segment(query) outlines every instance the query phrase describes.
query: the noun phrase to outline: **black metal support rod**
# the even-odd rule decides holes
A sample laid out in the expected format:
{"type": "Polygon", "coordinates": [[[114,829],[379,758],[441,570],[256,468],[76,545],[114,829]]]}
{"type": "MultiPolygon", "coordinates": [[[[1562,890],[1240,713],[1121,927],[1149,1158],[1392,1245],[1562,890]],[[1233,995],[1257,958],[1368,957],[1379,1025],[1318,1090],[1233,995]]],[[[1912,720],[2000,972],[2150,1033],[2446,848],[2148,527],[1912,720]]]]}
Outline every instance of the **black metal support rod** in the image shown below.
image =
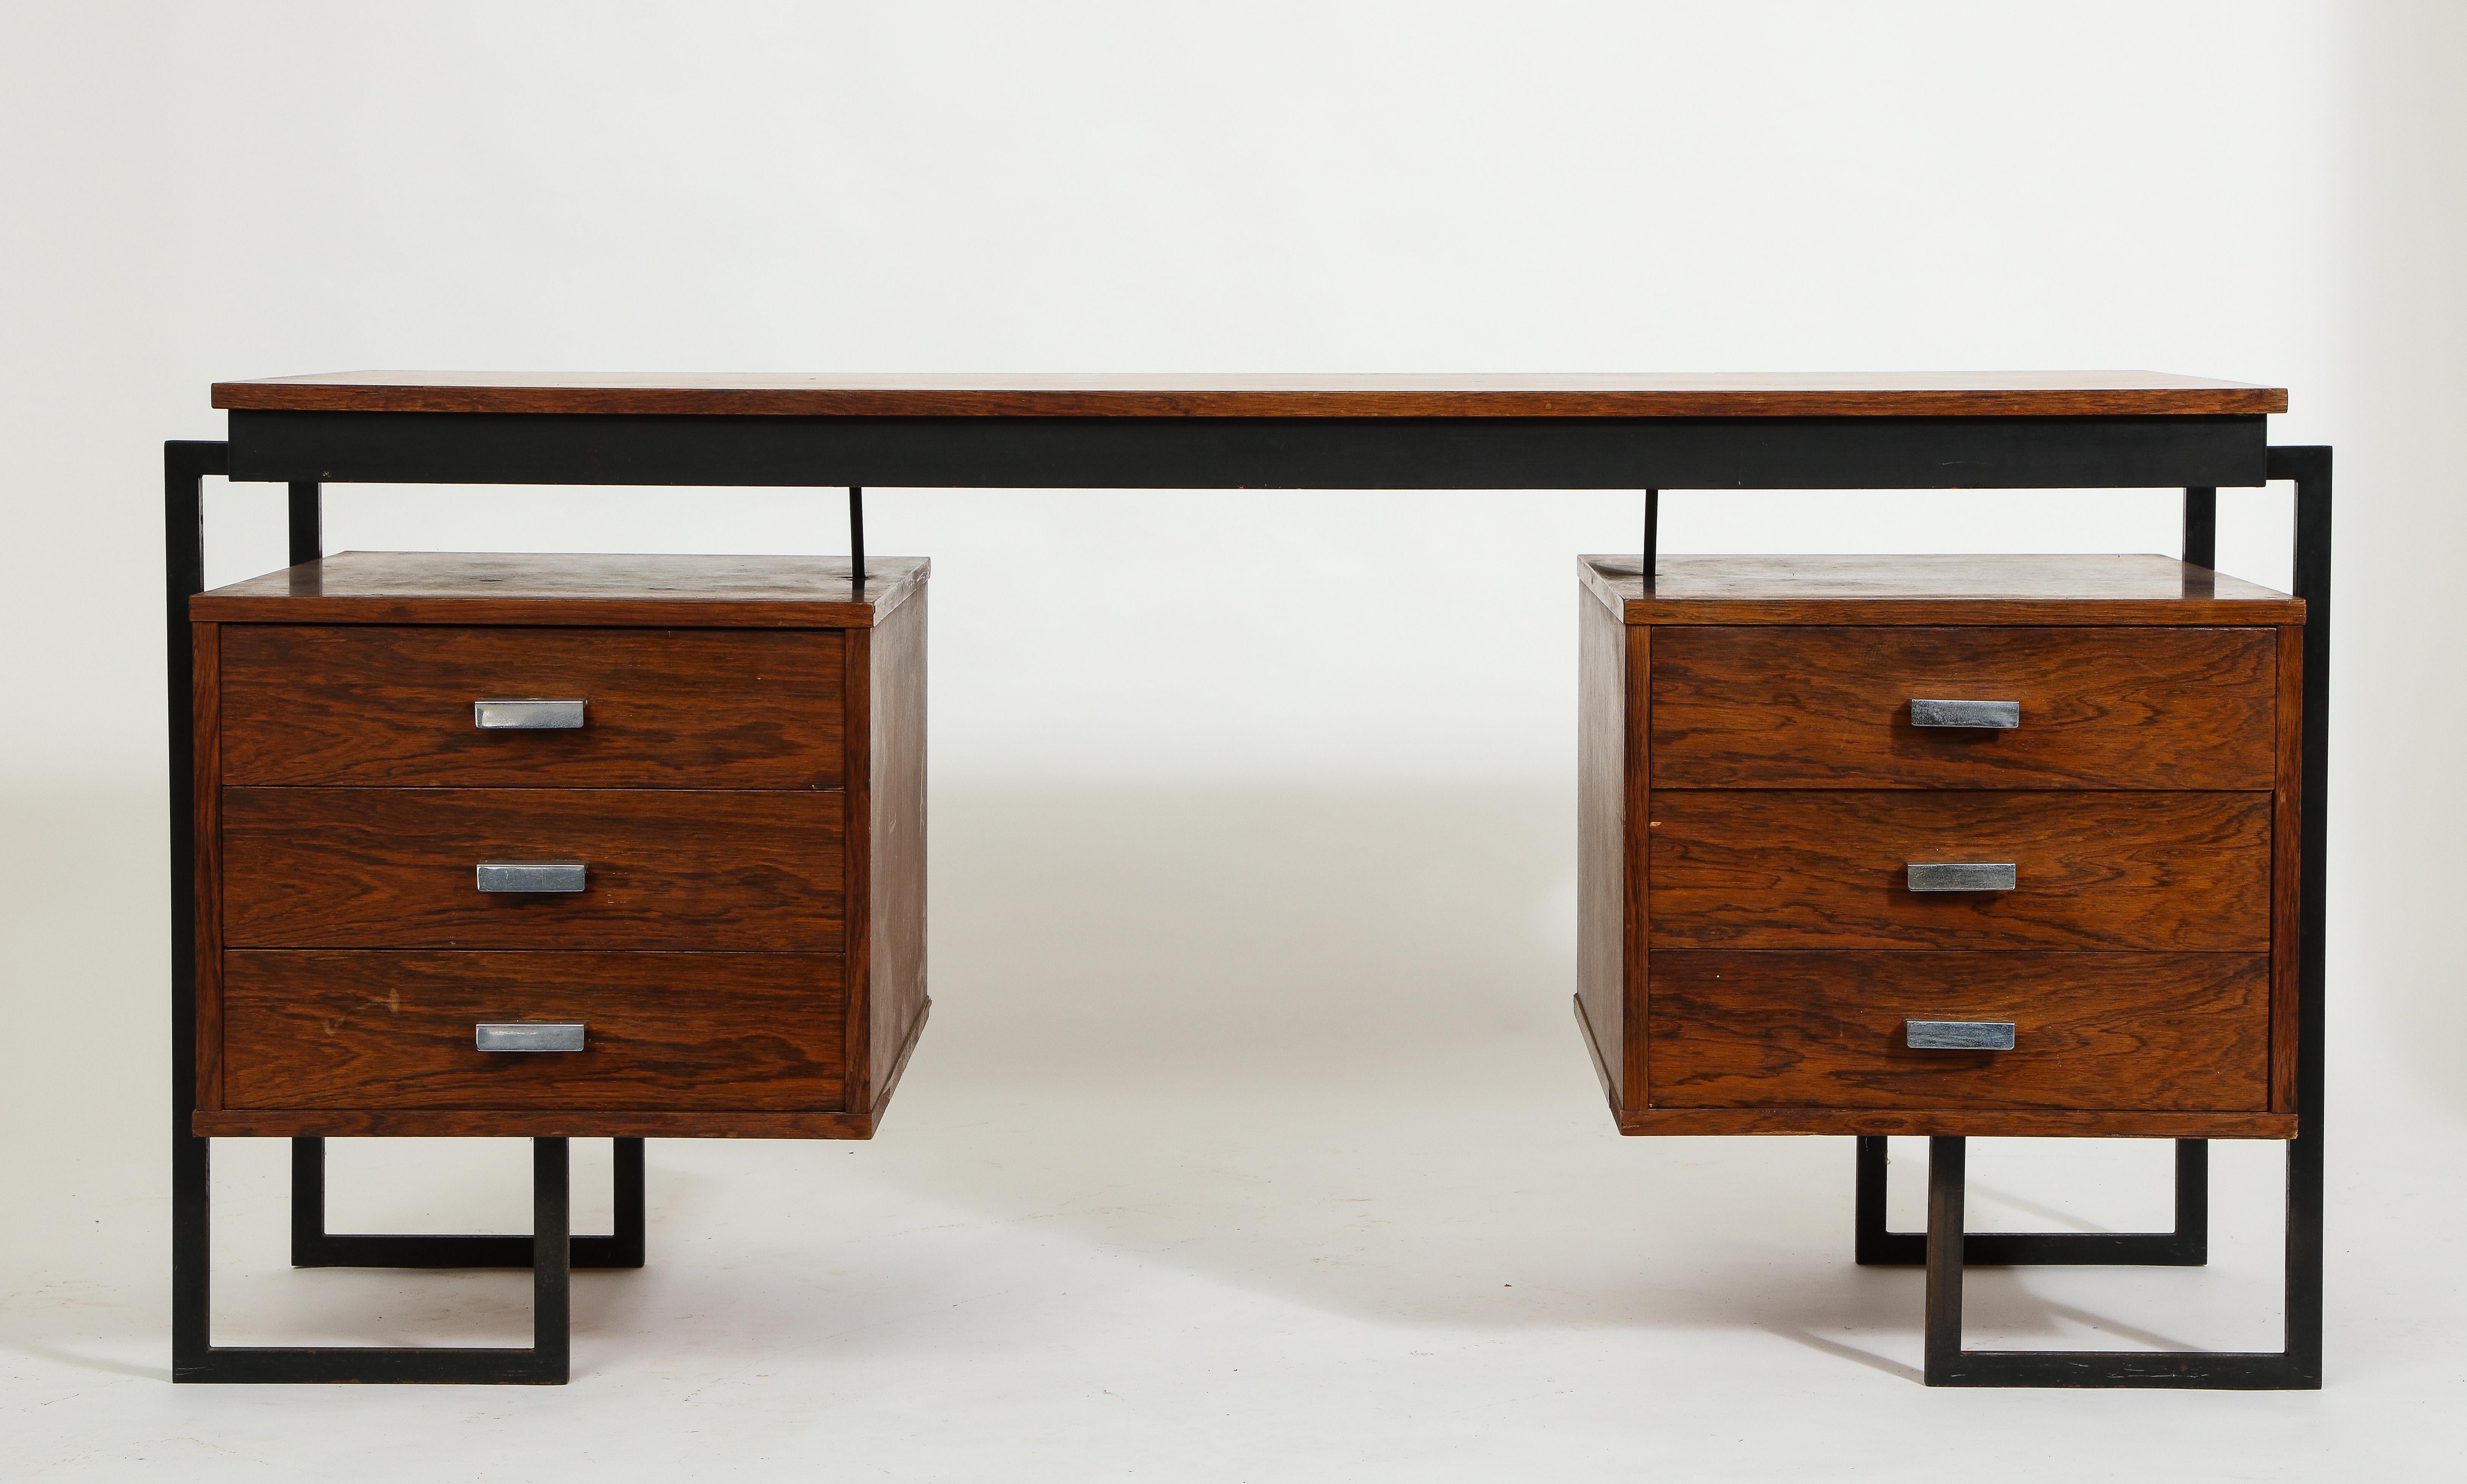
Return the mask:
{"type": "Polygon", "coordinates": [[[170,939],[173,1237],[172,1350],[175,1380],[201,1364],[211,1345],[211,1141],[192,1132],[195,1086],[193,754],[193,653],[187,600],[203,586],[203,477],[226,473],[229,448],[222,442],[176,440],[165,444],[166,658],[170,939]]]}
{"type": "MultiPolygon", "coordinates": [[[[2207,1142],[2203,1139],[2175,1140],[2174,1230],[2151,1232],[1981,1232],[1963,1235],[1963,1261],[1970,1266],[2032,1266],[2036,1265],[2201,1267],[2207,1264],[2208,1192],[2207,1142]]],[[[1854,1213],[1854,1259],[1862,1266],[1922,1266],[1928,1259],[1925,1233],[1889,1230],[1886,1214],[1888,1180],[1887,1140],[1881,1136],[1858,1137],[1854,1213]]]]}
{"type": "Polygon", "coordinates": [[[1645,495],[1643,532],[1641,571],[1645,586],[1651,588],[1657,571],[1659,548],[1659,489],[1646,489],[1645,495]]]}
{"type": "Polygon", "coordinates": [[[569,1140],[561,1137],[533,1138],[533,1222],[532,1262],[533,1276],[533,1336],[532,1351],[539,1383],[564,1383],[569,1380],[571,1342],[571,1194],[569,1140]]]}
{"type": "Polygon", "coordinates": [[[318,560],[323,554],[322,515],[322,484],[314,482],[290,482],[288,485],[288,565],[295,566],[318,560]]]}
{"type": "Polygon", "coordinates": [[[1928,1385],[1943,1385],[1951,1382],[1947,1364],[1960,1357],[1963,1297],[1966,1172],[1966,1138],[1935,1136],[1929,1139],[1929,1188],[1926,1246],[1925,1337],[1924,1379],[1928,1385]]]}
{"type": "Polygon", "coordinates": [[[2215,568],[2216,487],[2187,487],[2184,493],[2183,534],[2183,562],[2198,567],[2215,568]]]}
{"type": "Polygon", "coordinates": [[[2294,591],[2307,605],[2303,638],[2303,726],[2299,809],[2300,863],[2297,984],[2299,1024],[2297,1094],[2299,1133],[2288,1149],[2285,1317],[2287,1364],[2312,1386],[2320,1386],[2322,1366],[2323,1159],[2324,1120],[2327,757],[2331,669],[2333,458],[2326,445],[2271,448],[2269,477],[2297,483],[2294,591]]]}
{"type": "Polygon", "coordinates": [[[857,590],[856,596],[860,598],[867,580],[863,505],[863,487],[851,485],[849,489],[849,524],[852,586],[857,590]]]}
{"type": "MultiPolygon", "coordinates": [[[[334,1233],[326,1229],[326,1139],[301,1136],[292,1140],[291,1264],[301,1268],[522,1269],[534,1263],[532,1236],[449,1233],[334,1233]]],[[[571,1236],[570,1267],[586,1270],[639,1269],[645,1263],[645,1186],[643,1138],[616,1138],[614,1143],[614,1221],[611,1234],[571,1236]]]]}

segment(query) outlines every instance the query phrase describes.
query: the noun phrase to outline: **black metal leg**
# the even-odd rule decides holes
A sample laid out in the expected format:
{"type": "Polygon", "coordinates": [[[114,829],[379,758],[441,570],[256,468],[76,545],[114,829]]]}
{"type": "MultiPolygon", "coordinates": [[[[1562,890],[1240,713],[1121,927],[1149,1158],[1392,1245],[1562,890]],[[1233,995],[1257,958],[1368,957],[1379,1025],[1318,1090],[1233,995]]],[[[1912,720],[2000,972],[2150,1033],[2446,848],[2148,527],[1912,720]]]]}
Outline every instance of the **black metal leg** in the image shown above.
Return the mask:
{"type": "Polygon", "coordinates": [[[1644,520],[1641,571],[1646,586],[1651,588],[1657,568],[1659,537],[1659,489],[1646,489],[1645,494],[1644,520]]]}
{"type": "MultiPolygon", "coordinates": [[[[1974,1266],[2082,1265],[2204,1266],[2207,1261],[2208,1146],[2205,1139],[2175,1140],[2175,1228],[2165,1232],[2068,1232],[1964,1233],[1964,1262],[1974,1266]]],[[[1858,1137],[1854,1245],[1855,1261],[1866,1266],[1920,1266],[1928,1262],[1927,1234],[1889,1230],[1886,1218],[1887,1140],[1880,1136],[1858,1137]]]]}
{"type": "Polygon", "coordinates": [[[2205,568],[2215,568],[2216,487],[2189,487],[2184,490],[2184,510],[2183,561],[2190,565],[2205,568]]]}
{"type": "Polygon", "coordinates": [[[209,1139],[193,1138],[193,1169],[181,1169],[175,1222],[184,1228],[179,1239],[188,1263],[176,1270],[174,1381],[187,1383],[442,1383],[564,1384],[570,1374],[570,1207],[569,1143],[563,1138],[533,1138],[533,1235],[510,1240],[527,1244],[533,1276],[533,1341],[531,1347],[220,1347],[211,1344],[208,1217],[209,1139]],[[192,1173],[198,1189],[186,1188],[192,1173]]]}
{"type": "Polygon", "coordinates": [[[849,490],[849,521],[852,584],[860,600],[867,578],[866,568],[862,487],[850,486],[849,490]]]}
{"type": "MultiPolygon", "coordinates": [[[[533,1238],[509,1235],[339,1233],[326,1231],[326,1141],[319,1136],[292,1139],[291,1264],[296,1267],[415,1268],[419,1269],[527,1268],[533,1264],[533,1238]]],[[[636,1269],[644,1266],[645,1248],[644,1139],[617,1138],[614,1142],[615,1216],[611,1235],[572,1235],[569,1265],[577,1269],[636,1269]]]]}

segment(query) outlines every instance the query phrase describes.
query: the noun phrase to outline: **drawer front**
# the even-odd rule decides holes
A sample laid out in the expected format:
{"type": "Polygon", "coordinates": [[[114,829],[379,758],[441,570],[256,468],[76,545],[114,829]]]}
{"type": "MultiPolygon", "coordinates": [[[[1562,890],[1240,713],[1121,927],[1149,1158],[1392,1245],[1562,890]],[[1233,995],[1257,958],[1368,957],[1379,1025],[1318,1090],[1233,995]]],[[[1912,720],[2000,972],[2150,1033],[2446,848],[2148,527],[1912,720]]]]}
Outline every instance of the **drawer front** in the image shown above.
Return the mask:
{"type": "Polygon", "coordinates": [[[459,1109],[692,1111],[838,1111],[845,1101],[846,1004],[841,961],[834,956],[771,954],[439,953],[258,951],[223,955],[224,1098],[231,1109],[459,1109]],[[580,1051],[480,1051],[476,1025],[528,1023],[581,1024],[580,1051]]]}
{"type": "Polygon", "coordinates": [[[1649,800],[1647,891],[1651,948],[2099,949],[2103,950],[2266,952],[2270,944],[2271,797],[2255,794],[1709,791],[1656,793],[1649,800]],[[2012,866],[2010,890],[1912,890],[1912,865],[2012,866]]]}
{"type": "Polygon", "coordinates": [[[1672,952],[1650,960],[1648,1080],[1652,1107],[1899,1109],[2000,1108],[2256,1112],[2268,1108],[2268,960],[2252,954],[1672,952]],[[2011,1023],[2011,1050],[1912,1049],[1904,1026],[1910,1021],[2011,1023]]]}
{"type": "Polygon", "coordinates": [[[421,786],[660,787],[825,789],[843,785],[845,642],[836,631],[232,625],[220,634],[222,765],[226,783],[421,786]],[[525,697],[585,702],[580,727],[482,729],[474,719],[478,700],[525,697]]]}
{"type": "Polygon", "coordinates": [[[223,942],[230,947],[635,949],[839,952],[844,942],[844,794],[509,789],[235,788],[222,790],[223,942]],[[583,890],[480,890],[477,866],[487,863],[580,863],[583,890]]]}
{"type": "Polygon", "coordinates": [[[1671,627],[1656,629],[1651,648],[1651,777],[1655,787],[2267,790],[2274,784],[2276,631],[2266,629],[1671,627]],[[2018,702],[2019,725],[2008,728],[1914,725],[1912,700],[2018,702]]]}

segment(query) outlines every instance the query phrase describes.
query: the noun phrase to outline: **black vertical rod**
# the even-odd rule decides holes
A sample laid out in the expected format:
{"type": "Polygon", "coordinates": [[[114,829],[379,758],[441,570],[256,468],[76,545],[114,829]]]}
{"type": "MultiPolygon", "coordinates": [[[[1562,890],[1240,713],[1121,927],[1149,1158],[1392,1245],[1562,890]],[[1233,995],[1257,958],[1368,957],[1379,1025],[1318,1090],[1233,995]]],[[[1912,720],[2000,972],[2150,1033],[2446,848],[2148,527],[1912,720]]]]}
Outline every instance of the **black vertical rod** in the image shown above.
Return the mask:
{"type": "Polygon", "coordinates": [[[1888,1249],[1887,1209],[1889,1168],[1889,1146],[1885,1136],[1856,1136],[1856,1171],[1854,1188],[1854,1261],[1861,1265],[1889,1265],[1893,1260],[1888,1249]]]}
{"type": "Polygon", "coordinates": [[[851,486],[849,490],[849,522],[852,585],[858,590],[856,596],[861,599],[867,577],[865,552],[863,502],[863,487],[851,486]]]}
{"type": "Polygon", "coordinates": [[[2332,450],[2324,445],[2271,448],[2267,477],[2296,482],[2294,591],[2307,604],[2303,639],[2303,713],[2299,810],[2300,863],[2297,985],[2299,1027],[2297,1088],[2298,1136],[2288,1145],[2284,1347],[2290,1367],[2318,1387],[2322,1366],[2323,1149],[2327,748],[2330,696],[2332,551],[2332,450]]]}
{"type": "Polygon", "coordinates": [[[1925,1382],[1932,1386],[1951,1383],[1961,1352],[1966,1172],[1966,1139],[1957,1136],[1931,1136],[1929,1146],[1929,1205],[1926,1256],[1925,1382]]]}
{"type": "Polygon", "coordinates": [[[203,585],[202,478],[228,470],[228,446],[220,442],[175,440],[165,444],[166,653],[171,1020],[173,1371],[175,1381],[202,1373],[210,1345],[211,1141],[192,1132],[195,1089],[193,757],[193,649],[187,602],[203,585]]]}
{"type": "Polygon", "coordinates": [[[600,1266],[641,1268],[645,1262],[645,1139],[621,1137],[613,1140],[614,1218],[608,1247],[608,1260],[600,1266]]]}
{"type": "Polygon", "coordinates": [[[1648,489],[1645,493],[1644,521],[1641,572],[1646,586],[1651,588],[1657,569],[1658,558],[1659,489],[1648,489]]]}
{"type": "Polygon", "coordinates": [[[318,560],[323,554],[322,519],[322,485],[315,482],[293,482],[288,484],[288,565],[295,566],[318,560]]]}
{"type": "Polygon", "coordinates": [[[2188,1267],[2206,1264],[2209,1221],[2208,1141],[2204,1139],[2178,1139],[2175,1150],[2175,1199],[2174,1234],[2188,1267]]]}
{"type": "Polygon", "coordinates": [[[2215,568],[2216,487],[2187,487],[2184,493],[2183,542],[2183,561],[2189,565],[2205,568],[2215,568]]]}
{"type": "Polygon", "coordinates": [[[570,1375],[571,1255],[570,1147],[566,1137],[542,1137],[533,1139],[533,1220],[532,1253],[534,1319],[533,1357],[540,1383],[566,1383],[570,1375]]]}

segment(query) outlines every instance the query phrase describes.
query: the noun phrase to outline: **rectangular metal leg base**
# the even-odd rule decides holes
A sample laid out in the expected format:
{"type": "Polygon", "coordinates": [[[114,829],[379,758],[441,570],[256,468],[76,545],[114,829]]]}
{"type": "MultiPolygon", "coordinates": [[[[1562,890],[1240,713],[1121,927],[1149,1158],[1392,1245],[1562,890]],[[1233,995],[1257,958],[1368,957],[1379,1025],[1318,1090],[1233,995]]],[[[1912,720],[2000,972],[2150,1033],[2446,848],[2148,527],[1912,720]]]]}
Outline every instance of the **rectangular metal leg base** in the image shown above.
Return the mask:
{"type": "MultiPolygon", "coordinates": [[[[1966,1266],[2099,1265],[2198,1267],[2207,1263],[2208,1198],[2208,1144],[2205,1139],[2176,1140],[2175,1178],[2175,1229],[2167,1232],[2090,1232],[1965,1233],[1963,1260],[1966,1266]]],[[[1880,1136],[1858,1136],[1854,1234],[1855,1262],[1867,1266],[1924,1266],[1927,1261],[1927,1234],[1887,1229],[1887,1140],[1880,1136]]]]}
{"type": "MultiPolygon", "coordinates": [[[[222,1347],[211,1345],[211,1139],[183,1135],[175,1148],[173,1381],[195,1383],[419,1383],[564,1384],[570,1374],[571,1261],[569,1144],[564,1138],[533,1138],[533,1232],[529,1238],[458,1239],[520,1243],[531,1249],[522,1264],[532,1270],[533,1339],[530,1348],[413,1347],[222,1347]]],[[[322,1204],[322,1147],[315,1151],[317,1183],[322,1204]]],[[[373,1238],[377,1242],[459,1240],[373,1238]]]]}
{"type": "MultiPolygon", "coordinates": [[[[425,1269],[526,1268],[532,1266],[532,1238],[515,1235],[331,1233],[326,1230],[326,1149],[323,1137],[292,1138],[292,1207],[291,1264],[303,1268],[394,1268],[425,1269]]],[[[639,1269],[645,1265],[645,1140],[618,1137],[614,1142],[614,1232],[608,1235],[577,1235],[570,1238],[570,1267],[580,1270],[639,1269]]]]}
{"type": "MultiPolygon", "coordinates": [[[[1930,1138],[1925,1356],[1924,1381],[1930,1386],[2159,1388],[2249,1390],[2317,1389],[2320,1386],[2319,1314],[2318,1215],[2308,1242],[2300,1201],[2290,1200],[2287,1351],[2275,1353],[2157,1351],[1972,1351],[1961,1347],[1964,1257],[1976,1236],[1965,1237],[1966,1139],[1939,1136],[1930,1138]]],[[[2290,1146],[2291,1194],[2300,1193],[2307,1151],[2290,1146]]],[[[2185,1170],[2184,1146],[2179,1142],[2180,1180],[2185,1170]]]]}

